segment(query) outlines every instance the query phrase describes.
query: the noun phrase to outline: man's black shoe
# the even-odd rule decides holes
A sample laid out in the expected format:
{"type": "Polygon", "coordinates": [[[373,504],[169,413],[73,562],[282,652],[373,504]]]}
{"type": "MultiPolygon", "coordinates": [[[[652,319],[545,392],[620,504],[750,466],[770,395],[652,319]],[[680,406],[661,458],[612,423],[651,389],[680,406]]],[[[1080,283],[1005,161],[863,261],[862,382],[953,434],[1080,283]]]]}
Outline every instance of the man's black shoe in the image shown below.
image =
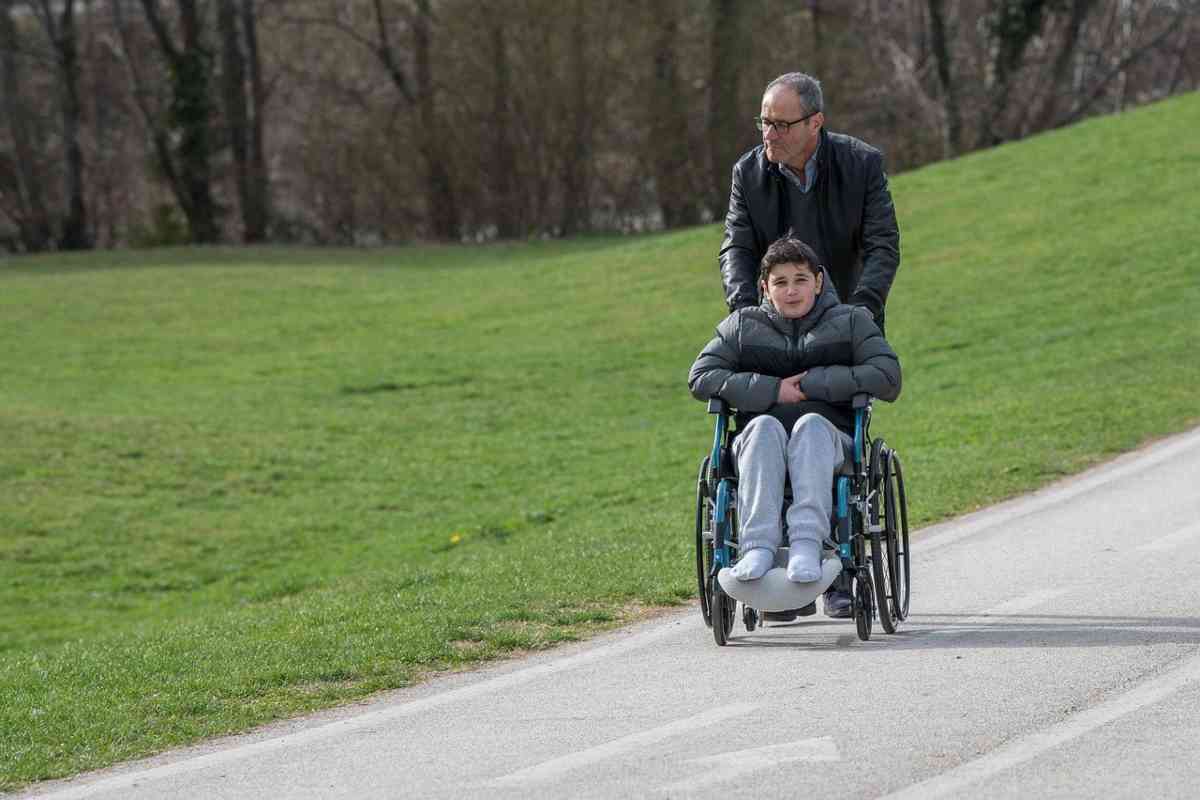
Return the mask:
{"type": "Polygon", "coordinates": [[[827,617],[840,619],[852,617],[852,601],[850,592],[832,588],[824,593],[824,610],[827,617]]]}
{"type": "Polygon", "coordinates": [[[816,601],[800,608],[777,612],[767,611],[762,612],[764,621],[777,622],[789,622],[793,621],[798,617],[810,616],[816,613],[816,601]]]}

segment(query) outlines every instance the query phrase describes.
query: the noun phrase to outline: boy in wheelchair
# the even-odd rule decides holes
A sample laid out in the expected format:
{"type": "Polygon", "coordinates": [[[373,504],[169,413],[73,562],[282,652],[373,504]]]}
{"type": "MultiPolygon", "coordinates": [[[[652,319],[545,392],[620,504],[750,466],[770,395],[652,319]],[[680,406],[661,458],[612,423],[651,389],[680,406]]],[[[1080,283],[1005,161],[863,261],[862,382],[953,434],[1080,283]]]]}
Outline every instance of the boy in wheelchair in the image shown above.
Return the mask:
{"type": "MultiPolygon", "coordinates": [[[[834,476],[852,451],[854,418],[850,399],[861,392],[886,401],[896,400],[901,386],[900,363],[867,309],[840,304],[836,291],[811,246],[787,235],[770,245],[761,262],[759,276],[761,305],[737,310],[719,324],[714,338],[707,344],[690,369],[689,388],[696,399],[722,398],[739,411],[739,431],[732,447],[739,479],[740,552],[732,571],[739,581],[758,581],[772,566],[781,541],[785,483],[790,477],[793,498],[786,517],[790,543],[787,578],[798,583],[820,580],[822,546],[831,529],[834,476]]],[[[826,597],[826,612],[832,616],[848,616],[849,594],[842,591],[843,597],[826,597]]]]}

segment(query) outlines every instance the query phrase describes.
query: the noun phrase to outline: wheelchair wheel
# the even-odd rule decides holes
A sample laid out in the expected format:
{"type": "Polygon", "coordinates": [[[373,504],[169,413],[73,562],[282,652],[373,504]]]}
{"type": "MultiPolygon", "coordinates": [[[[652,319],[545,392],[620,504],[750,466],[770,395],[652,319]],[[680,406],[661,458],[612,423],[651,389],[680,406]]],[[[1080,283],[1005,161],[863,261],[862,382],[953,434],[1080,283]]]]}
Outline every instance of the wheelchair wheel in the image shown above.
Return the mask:
{"type": "Polygon", "coordinates": [[[859,640],[868,641],[871,635],[875,604],[873,594],[871,578],[866,568],[862,567],[856,572],[852,597],[852,609],[859,640]]]}
{"type": "Polygon", "coordinates": [[[699,598],[702,615],[707,626],[712,627],[710,588],[710,573],[713,557],[713,551],[711,527],[711,507],[708,496],[707,473],[710,458],[706,457],[701,462],[697,484],[697,492],[695,534],[695,556],[699,598]]]}
{"type": "Polygon", "coordinates": [[[878,605],[879,623],[887,634],[894,634],[901,617],[895,613],[898,598],[896,557],[898,552],[895,540],[895,531],[887,524],[892,517],[887,502],[891,453],[881,439],[876,439],[872,445],[869,476],[870,500],[868,511],[868,526],[871,555],[871,569],[874,580],[874,590],[878,605]]]}
{"type": "Polygon", "coordinates": [[[884,473],[884,525],[889,551],[888,558],[891,571],[891,612],[896,621],[904,620],[908,616],[910,599],[910,578],[909,533],[904,479],[900,457],[893,451],[889,451],[884,473]]]}
{"type": "Polygon", "coordinates": [[[744,626],[747,632],[753,632],[758,625],[759,617],[757,610],[743,604],[743,613],[742,617],[744,626]]]}
{"type": "Polygon", "coordinates": [[[896,596],[895,582],[895,566],[893,562],[894,542],[886,533],[882,534],[878,531],[870,533],[871,555],[871,565],[874,581],[874,592],[878,599],[878,614],[880,623],[884,631],[889,634],[895,633],[899,618],[893,616],[894,601],[896,596]]]}
{"type": "Polygon", "coordinates": [[[719,646],[725,646],[734,625],[737,601],[724,593],[715,576],[711,580],[711,596],[710,594],[712,627],[715,642],[719,646]]]}

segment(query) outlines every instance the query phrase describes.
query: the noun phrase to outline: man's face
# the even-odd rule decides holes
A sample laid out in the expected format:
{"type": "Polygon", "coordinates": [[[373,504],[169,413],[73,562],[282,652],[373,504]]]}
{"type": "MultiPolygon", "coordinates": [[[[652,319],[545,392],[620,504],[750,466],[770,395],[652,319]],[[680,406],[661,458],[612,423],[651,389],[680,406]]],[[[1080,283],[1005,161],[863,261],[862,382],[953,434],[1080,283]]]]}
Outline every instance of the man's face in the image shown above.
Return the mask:
{"type": "MultiPolygon", "coordinates": [[[[819,131],[824,118],[823,113],[818,112],[802,122],[791,126],[787,133],[783,133],[772,127],[767,127],[761,132],[768,160],[774,163],[783,163],[800,170],[816,148],[819,131]]],[[[810,113],[803,106],[798,95],[788,87],[780,85],[774,87],[763,96],[761,114],[763,120],[791,122],[800,119],[810,113]]]]}
{"type": "Polygon", "coordinates": [[[803,317],[812,309],[821,290],[822,279],[808,264],[785,263],[772,267],[762,288],[776,310],[781,316],[791,319],[803,317]]]}

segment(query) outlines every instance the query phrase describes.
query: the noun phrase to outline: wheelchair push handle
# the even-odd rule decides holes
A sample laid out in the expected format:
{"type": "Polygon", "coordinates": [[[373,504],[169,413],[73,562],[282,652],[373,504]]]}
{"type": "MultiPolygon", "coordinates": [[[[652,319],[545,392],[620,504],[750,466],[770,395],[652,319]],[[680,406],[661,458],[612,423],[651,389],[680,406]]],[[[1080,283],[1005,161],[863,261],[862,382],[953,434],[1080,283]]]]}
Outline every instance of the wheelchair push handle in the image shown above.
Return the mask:
{"type": "Polygon", "coordinates": [[[708,400],[707,413],[711,414],[728,415],[730,411],[730,407],[728,402],[722,398],[718,397],[712,397],[708,400]]]}

